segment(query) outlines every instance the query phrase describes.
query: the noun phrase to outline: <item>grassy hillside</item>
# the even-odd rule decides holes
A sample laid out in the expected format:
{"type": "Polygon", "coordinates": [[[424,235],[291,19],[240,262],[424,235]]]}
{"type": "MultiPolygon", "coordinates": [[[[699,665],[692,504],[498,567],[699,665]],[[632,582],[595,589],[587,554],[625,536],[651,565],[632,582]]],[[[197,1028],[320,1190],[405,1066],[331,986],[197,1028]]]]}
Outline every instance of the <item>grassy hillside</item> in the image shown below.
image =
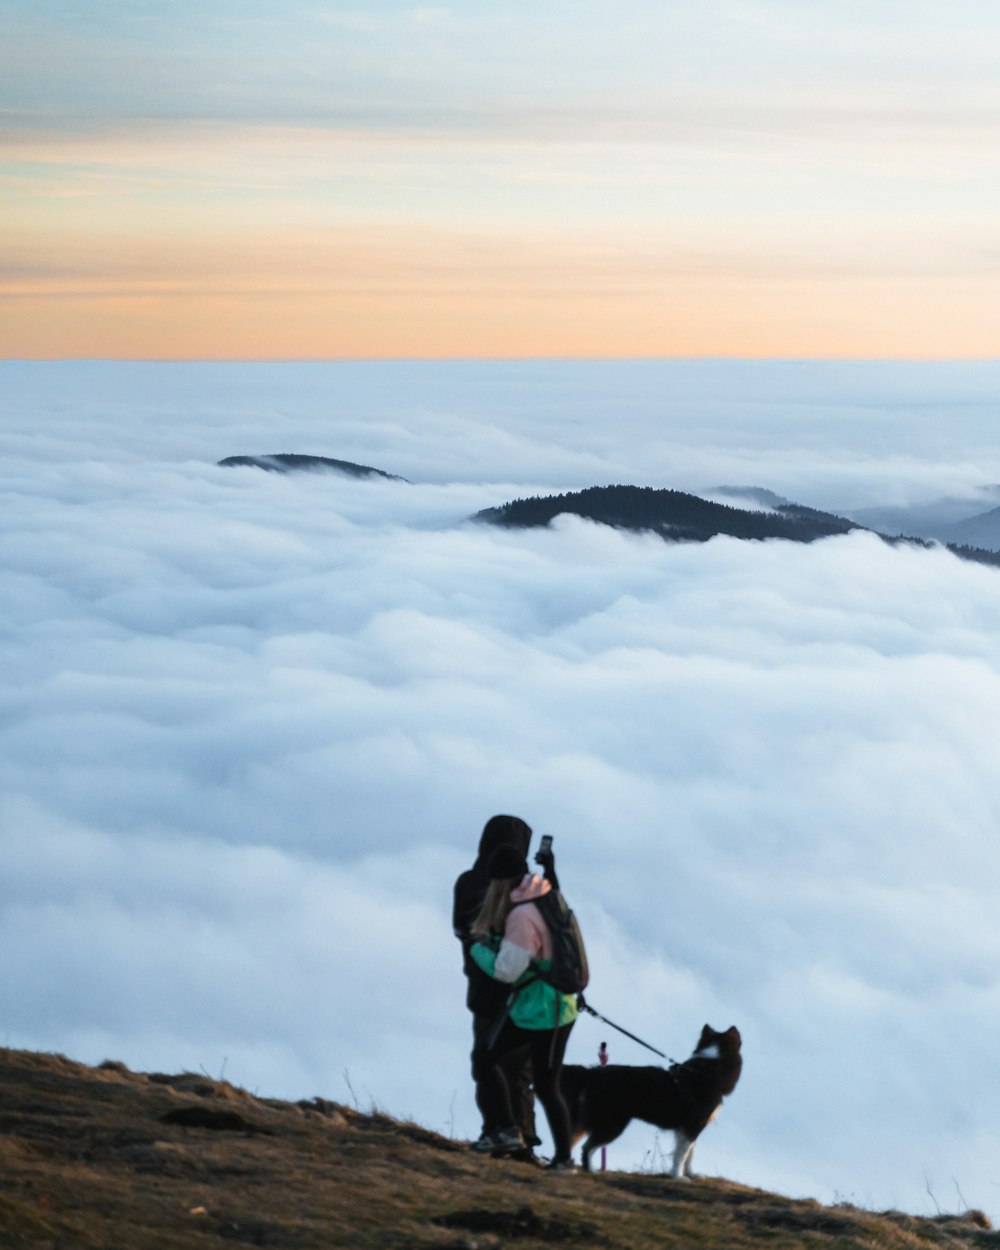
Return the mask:
{"type": "Polygon", "coordinates": [[[792,1200],[716,1179],[683,1184],[648,1174],[567,1175],[552,1177],[530,1165],[479,1158],[464,1144],[382,1115],[369,1115],[319,1099],[295,1104],[260,1098],[200,1075],[135,1074],[115,1063],[94,1070],[54,1055],[0,1049],[0,1245],[6,1250],[123,1250],[247,1246],[374,1250],[529,1250],[557,1246],[622,1250],[739,1250],[752,1247],[917,1250],[922,1247],[1000,1247],[1000,1236],[979,1213],[928,1219],[792,1200]]]}

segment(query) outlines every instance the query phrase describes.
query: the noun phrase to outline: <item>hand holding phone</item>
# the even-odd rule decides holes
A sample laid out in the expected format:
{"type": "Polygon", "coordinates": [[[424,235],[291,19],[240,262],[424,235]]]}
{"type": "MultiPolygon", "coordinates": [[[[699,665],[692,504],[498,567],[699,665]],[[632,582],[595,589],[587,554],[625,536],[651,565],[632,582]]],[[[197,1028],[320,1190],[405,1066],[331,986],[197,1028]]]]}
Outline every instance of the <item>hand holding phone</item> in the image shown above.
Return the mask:
{"type": "Polygon", "coordinates": [[[558,889],[558,880],[555,869],[555,862],[552,847],[553,839],[551,835],[544,835],[541,839],[535,861],[542,866],[544,875],[552,887],[558,889]]]}

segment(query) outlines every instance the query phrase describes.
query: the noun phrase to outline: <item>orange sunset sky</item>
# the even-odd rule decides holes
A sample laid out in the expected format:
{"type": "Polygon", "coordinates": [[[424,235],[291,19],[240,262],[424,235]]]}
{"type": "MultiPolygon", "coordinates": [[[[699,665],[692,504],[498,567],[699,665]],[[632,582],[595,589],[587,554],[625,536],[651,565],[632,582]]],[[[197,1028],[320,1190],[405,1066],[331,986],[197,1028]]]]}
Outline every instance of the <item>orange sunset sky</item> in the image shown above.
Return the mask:
{"type": "Polygon", "coordinates": [[[1000,81],[996,72],[1000,9],[995,3],[775,0],[460,3],[451,5],[286,3],[0,0],[5,32],[0,51],[0,356],[36,358],[80,357],[238,359],[401,357],[662,356],[982,358],[997,356],[1000,339],[1000,81]]]}

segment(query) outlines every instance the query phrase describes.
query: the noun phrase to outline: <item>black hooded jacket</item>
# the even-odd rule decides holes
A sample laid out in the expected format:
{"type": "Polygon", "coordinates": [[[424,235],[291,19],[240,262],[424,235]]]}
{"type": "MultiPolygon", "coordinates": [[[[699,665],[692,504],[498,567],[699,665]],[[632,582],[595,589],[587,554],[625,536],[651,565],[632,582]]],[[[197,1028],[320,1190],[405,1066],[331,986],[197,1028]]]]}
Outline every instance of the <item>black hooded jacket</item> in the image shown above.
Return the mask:
{"type": "Polygon", "coordinates": [[[476,1014],[495,1016],[503,1009],[510,991],[509,986],[490,977],[478,967],[469,954],[472,943],[471,927],[482,905],[489,883],[487,864],[492,852],[502,845],[512,845],[526,858],[533,830],[519,817],[498,815],[491,818],[483,828],[475,864],[457,878],[454,889],[453,926],[455,934],[462,942],[465,974],[468,980],[467,1007],[476,1014]]]}

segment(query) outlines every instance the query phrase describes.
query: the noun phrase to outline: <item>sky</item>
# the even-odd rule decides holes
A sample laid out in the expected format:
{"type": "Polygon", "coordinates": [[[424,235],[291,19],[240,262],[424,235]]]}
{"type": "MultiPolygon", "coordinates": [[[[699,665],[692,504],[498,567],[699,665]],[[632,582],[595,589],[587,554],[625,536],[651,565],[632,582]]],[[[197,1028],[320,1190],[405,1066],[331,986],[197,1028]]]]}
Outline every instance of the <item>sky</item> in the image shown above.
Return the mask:
{"type": "Polygon", "coordinates": [[[998,345],[1000,87],[995,70],[1000,14],[993,0],[708,0],[548,0],[416,5],[406,0],[368,0],[363,4],[246,0],[0,0],[0,356],[32,358],[249,359],[459,357],[993,358],[998,345]]]}
{"type": "MultiPolygon", "coordinates": [[[[1000,573],[937,548],[891,547],[860,531],[804,547],[783,542],[671,544],[565,517],[546,530],[505,531],[469,522],[472,512],[513,497],[619,481],[694,489],[755,484],[813,506],[848,508],[962,496],[974,507],[1000,479],[1000,365],[730,362],[458,362],[210,364],[0,363],[0,602],[0,1043],[152,1071],[204,1070],[264,1095],[375,1106],[464,1140],[477,1137],[459,950],[450,930],[451,890],[490,815],[511,811],[554,839],[561,882],[587,936],[594,1008],[677,1059],[687,1057],[704,1022],[743,1033],[745,1074],[696,1152],[701,1171],[794,1195],[930,1214],[980,1207],[1000,1223],[1000,1148],[993,1093],[1000,1082],[1000,945],[996,921],[1000,808],[1000,573]],[[312,452],[376,466],[406,482],[217,468],[220,457],[279,451],[312,452]]],[[[614,1062],[646,1064],[653,1056],[587,1017],[570,1037],[569,1059],[590,1064],[606,1039],[614,1062]]],[[[608,1150],[611,1167],[657,1169],[671,1139],[639,1124],[608,1150]]]]}

